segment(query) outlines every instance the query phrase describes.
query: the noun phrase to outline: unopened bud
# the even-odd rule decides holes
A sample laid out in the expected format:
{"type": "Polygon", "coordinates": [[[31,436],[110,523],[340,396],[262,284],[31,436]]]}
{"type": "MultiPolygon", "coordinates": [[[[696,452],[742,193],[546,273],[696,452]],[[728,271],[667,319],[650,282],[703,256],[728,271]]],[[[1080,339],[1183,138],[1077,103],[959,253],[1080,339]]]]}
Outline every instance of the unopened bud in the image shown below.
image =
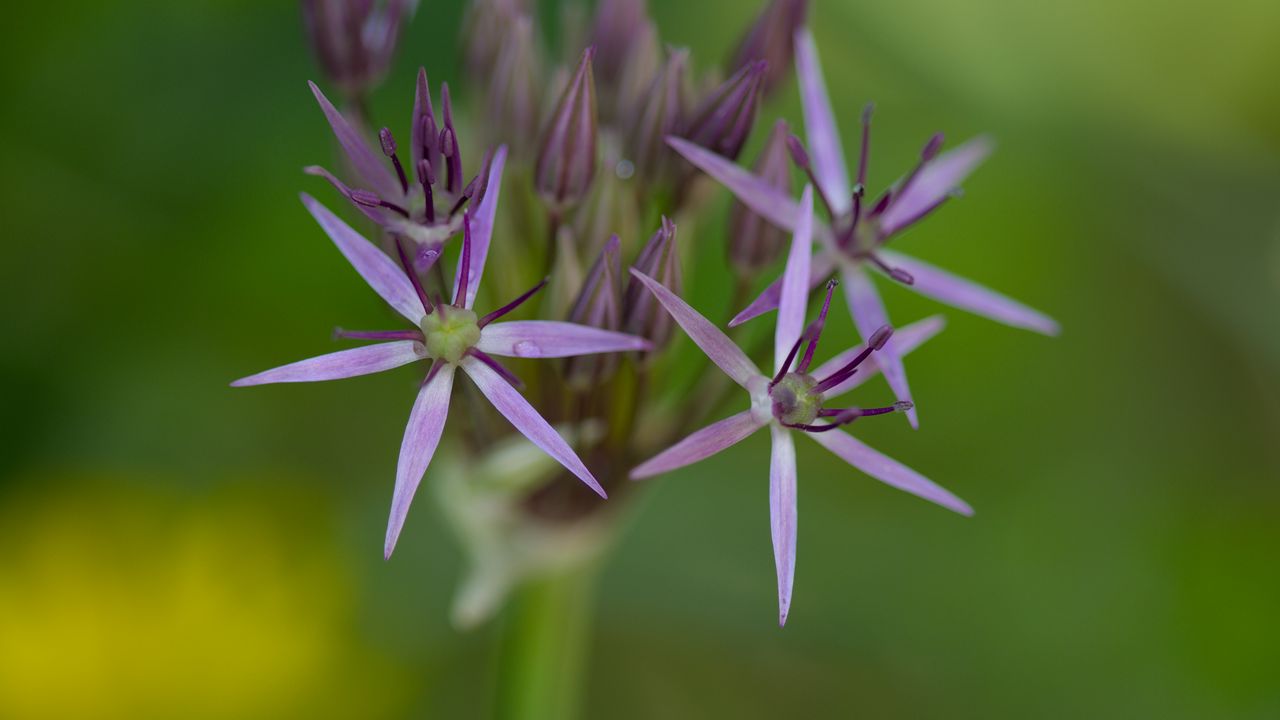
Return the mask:
{"type": "MultiPolygon", "coordinates": [[[[569,322],[610,330],[618,330],[621,325],[620,256],[620,241],[615,234],[606,243],[587,275],[567,317],[569,322]]],[[[565,365],[565,375],[570,384],[579,388],[593,387],[604,380],[616,369],[618,355],[613,353],[567,358],[565,365]]]]}
{"type": "Polygon", "coordinates": [[[771,93],[789,74],[794,59],[794,35],[804,25],[809,0],[770,0],[740,41],[729,63],[729,69],[738,68],[752,61],[763,60],[768,61],[768,69],[764,76],[763,91],[766,95],[771,93]]]}
{"type": "Polygon", "coordinates": [[[715,89],[702,101],[685,131],[685,137],[693,142],[732,160],[737,158],[751,131],[755,118],[763,76],[768,66],[767,61],[757,61],[745,65],[728,80],[715,89]]]}
{"type": "Polygon", "coordinates": [[[788,134],[786,141],[786,146],[789,152],[793,162],[798,168],[804,171],[808,171],[810,164],[809,156],[801,140],[793,134],[788,134]]]}
{"type": "MultiPolygon", "coordinates": [[[[740,277],[748,279],[773,262],[787,245],[786,233],[735,199],[730,211],[728,248],[730,261],[740,277]]],[[[791,190],[790,169],[787,160],[788,149],[794,158],[795,150],[790,141],[796,139],[789,131],[785,121],[779,120],[775,124],[754,168],[755,175],[777,190],[789,195],[791,190]]]]}
{"type": "Polygon", "coordinates": [[[489,139],[495,144],[505,140],[510,142],[517,153],[523,156],[530,151],[537,132],[538,111],[537,92],[538,57],[534,43],[532,18],[522,15],[508,28],[491,77],[487,97],[487,109],[492,135],[489,139]]]}
{"type": "Polygon", "coordinates": [[[596,171],[597,116],[594,83],[592,72],[593,47],[589,47],[583,54],[577,69],[561,96],[542,138],[535,166],[535,185],[542,198],[554,211],[559,212],[577,203],[589,190],[596,171]]]}
{"type": "Polygon", "coordinates": [[[596,58],[595,69],[602,87],[615,87],[626,70],[633,45],[642,39],[642,33],[649,20],[646,0],[599,0],[591,30],[590,42],[600,50],[596,58]]]}
{"type": "Polygon", "coordinates": [[[416,0],[388,0],[384,2],[352,2],[348,0],[302,0],[302,10],[305,29],[324,74],[349,99],[364,96],[381,82],[389,67],[399,39],[401,29],[413,15],[417,4],[416,0]]]}
{"type": "Polygon", "coordinates": [[[627,125],[627,153],[641,177],[652,182],[662,176],[669,160],[671,152],[666,145],[665,138],[678,132],[682,115],[688,56],[688,49],[671,49],[660,74],[655,77],[646,94],[643,104],[624,120],[627,125]]]}
{"type": "MultiPolygon", "coordinates": [[[[652,294],[646,291],[640,281],[633,276],[628,285],[623,301],[623,324],[624,332],[650,339],[654,351],[659,350],[669,342],[673,331],[670,315],[659,306],[652,294]]],[[[654,279],[677,294],[681,293],[682,280],[677,249],[675,243],[677,226],[664,216],[659,229],[646,244],[633,264],[634,268],[654,279]]]]}

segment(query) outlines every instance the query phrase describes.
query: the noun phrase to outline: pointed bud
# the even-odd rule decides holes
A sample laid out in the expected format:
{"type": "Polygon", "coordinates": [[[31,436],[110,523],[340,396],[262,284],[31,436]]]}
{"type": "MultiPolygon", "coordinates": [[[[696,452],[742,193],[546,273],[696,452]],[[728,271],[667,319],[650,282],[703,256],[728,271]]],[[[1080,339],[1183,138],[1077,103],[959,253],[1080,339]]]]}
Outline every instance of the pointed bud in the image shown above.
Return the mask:
{"type": "MultiPolygon", "coordinates": [[[[786,233],[754,212],[736,199],[731,207],[729,229],[729,258],[735,270],[744,278],[750,278],[775,260],[788,243],[786,233]]],[[[787,157],[794,135],[790,135],[786,122],[780,119],[775,125],[755,165],[755,175],[773,187],[789,195],[791,190],[791,180],[787,157]]]]}
{"type": "Polygon", "coordinates": [[[751,131],[755,118],[763,76],[768,65],[765,61],[757,61],[744,66],[728,80],[715,89],[702,101],[685,130],[684,136],[691,141],[732,160],[737,158],[751,131]]]}
{"type": "MultiPolygon", "coordinates": [[[[618,330],[621,325],[620,258],[620,242],[615,234],[608,241],[588,273],[566,319],[570,322],[610,330],[618,330]]],[[[565,365],[565,377],[572,386],[582,389],[597,385],[608,378],[616,368],[618,355],[614,353],[583,356],[568,358],[565,365]]]]}
{"type": "Polygon", "coordinates": [[[810,162],[808,154],[801,140],[793,134],[789,134],[786,140],[786,146],[794,164],[801,170],[806,171],[810,170],[810,162]]]}
{"type": "Polygon", "coordinates": [[[620,79],[627,65],[632,47],[640,38],[644,27],[649,24],[649,19],[646,0],[600,0],[595,15],[591,32],[590,42],[599,49],[595,69],[602,87],[614,87],[620,79]]]}
{"type": "Polygon", "coordinates": [[[492,134],[489,139],[493,145],[505,140],[512,144],[514,151],[524,156],[531,148],[533,140],[536,136],[538,116],[537,97],[538,56],[534,42],[533,23],[530,17],[521,14],[510,27],[502,44],[490,82],[487,97],[487,110],[492,134]]]}
{"type": "Polygon", "coordinates": [[[341,0],[302,0],[302,10],[305,29],[325,76],[349,99],[365,96],[382,81],[390,65],[403,27],[414,14],[417,4],[416,0],[388,0],[382,3],[341,0]]]}
{"type": "Polygon", "coordinates": [[[465,65],[470,77],[483,83],[491,77],[509,30],[521,15],[528,16],[530,3],[526,0],[472,0],[463,24],[463,35],[465,47],[465,65]]]}
{"type": "Polygon", "coordinates": [[[640,113],[647,102],[650,89],[663,64],[663,53],[660,47],[656,26],[648,20],[638,29],[629,49],[619,79],[612,85],[601,84],[599,88],[603,123],[621,126],[634,121],[634,117],[640,113]]]}
{"type": "Polygon", "coordinates": [[[593,47],[589,47],[583,54],[577,69],[564,91],[542,137],[535,167],[535,186],[544,201],[555,211],[561,211],[579,201],[589,190],[596,171],[597,160],[596,153],[597,131],[596,100],[592,71],[593,47]]]}
{"type": "MultiPolygon", "coordinates": [[[[673,329],[670,315],[662,310],[651,293],[645,291],[642,284],[633,276],[628,284],[623,302],[623,331],[649,339],[655,352],[659,350],[669,342],[673,329]]],[[[663,216],[660,228],[650,239],[641,251],[633,264],[634,268],[653,278],[677,294],[681,294],[682,279],[676,243],[676,225],[663,216]]]]}
{"type": "Polygon", "coordinates": [[[627,145],[626,152],[636,171],[642,178],[651,181],[661,178],[671,158],[665,139],[669,135],[679,133],[682,115],[688,56],[688,49],[669,49],[666,62],[661,72],[652,82],[642,105],[623,120],[627,123],[626,141],[627,145]]]}
{"type": "Polygon", "coordinates": [[[771,94],[791,71],[794,54],[794,35],[805,24],[809,0],[770,0],[739,43],[728,65],[729,69],[737,68],[754,61],[763,60],[768,62],[768,69],[764,76],[763,91],[766,95],[771,94]]]}

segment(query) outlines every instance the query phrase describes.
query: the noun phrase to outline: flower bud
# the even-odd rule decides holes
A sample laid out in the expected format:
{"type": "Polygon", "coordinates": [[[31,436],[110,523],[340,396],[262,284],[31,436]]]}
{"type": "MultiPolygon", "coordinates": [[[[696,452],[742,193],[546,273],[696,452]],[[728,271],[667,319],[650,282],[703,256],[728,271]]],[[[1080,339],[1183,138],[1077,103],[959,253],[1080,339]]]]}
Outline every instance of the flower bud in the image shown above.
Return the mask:
{"type": "MultiPolygon", "coordinates": [[[[633,276],[628,284],[623,303],[623,331],[650,340],[654,351],[659,351],[669,342],[673,331],[671,317],[657,302],[652,294],[633,276]]],[[[650,239],[636,258],[633,267],[680,295],[682,282],[678,253],[675,243],[677,226],[664,216],[659,229],[650,239]]],[[[652,357],[652,352],[644,357],[652,357]]]]}
{"type": "Polygon", "coordinates": [[[536,92],[539,60],[535,45],[532,19],[522,14],[509,26],[489,82],[487,98],[487,109],[492,134],[491,143],[497,144],[504,140],[510,142],[516,152],[522,155],[531,149],[532,138],[536,137],[538,117],[536,92]]]}
{"type": "Polygon", "coordinates": [[[403,26],[415,13],[417,0],[387,0],[381,3],[370,0],[302,0],[302,10],[305,29],[325,75],[349,100],[364,96],[382,81],[388,69],[403,26]]]}
{"type": "Polygon", "coordinates": [[[650,20],[637,30],[629,49],[619,78],[612,86],[601,84],[602,118],[607,124],[622,125],[641,111],[648,98],[650,88],[662,65],[662,56],[656,27],[650,20]]]}
{"type": "MultiPolygon", "coordinates": [[[[618,330],[621,324],[620,261],[620,242],[615,234],[608,241],[588,273],[567,317],[569,322],[610,330],[618,330]]],[[[614,353],[568,357],[565,366],[565,376],[568,383],[575,388],[584,389],[597,385],[608,378],[616,368],[618,355],[614,353]]]]}
{"type": "MultiPolygon", "coordinates": [[[[729,231],[729,258],[735,270],[744,278],[749,278],[775,260],[786,245],[787,238],[784,232],[735,199],[730,212],[729,231]]],[[[791,137],[786,122],[780,119],[775,125],[755,165],[755,175],[773,187],[789,195],[791,187],[788,159],[788,141],[791,137]]]]}
{"type": "Polygon", "coordinates": [[[521,16],[528,17],[530,10],[528,0],[471,0],[463,26],[465,66],[472,79],[484,82],[491,77],[510,29],[521,16]]]}
{"type": "Polygon", "coordinates": [[[732,160],[736,159],[747,139],[753,125],[759,100],[761,83],[768,64],[764,61],[757,61],[745,65],[728,80],[716,88],[702,101],[685,130],[684,137],[697,144],[732,160]]]}
{"type": "Polygon", "coordinates": [[[590,41],[598,50],[595,68],[603,88],[615,86],[620,79],[629,61],[632,47],[635,43],[642,40],[645,27],[651,25],[646,0],[600,0],[593,22],[590,41]]]}
{"type": "Polygon", "coordinates": [[[762,60],[769,62],[763,80],[763,92],[767,95],[771,94],[790,72],[793,62],[795,33],[805,24],[809,0],[770,0],[757,17],[755,22],[740,41],[728,64],[728,69],[739,68],[751,62],[762,60]]]}
{"type": "Polygon", "coordinates": [[[623,118],[627,125],[626,138],[627,146],[626,151],[636,171],[643,179],[654,180],[663,175],[671,156],[665,141],[666,136],[679,133],[684,102],[686,75],[689,54],[687,49],[670,49],[665,64],[660,72],[653,80],[646,94],[644,103],[623,118]]]}
{"type": "Polygon", "coordinates": [[[589,47],[583,54],[577,69],[562,93],[541,140],[535,167],[535,186],[543,200],[554,212],[560,212],[578,202],[589,190],[596,171],[597,116],[594,83],[592,72],[593,47],[589,47]]]}

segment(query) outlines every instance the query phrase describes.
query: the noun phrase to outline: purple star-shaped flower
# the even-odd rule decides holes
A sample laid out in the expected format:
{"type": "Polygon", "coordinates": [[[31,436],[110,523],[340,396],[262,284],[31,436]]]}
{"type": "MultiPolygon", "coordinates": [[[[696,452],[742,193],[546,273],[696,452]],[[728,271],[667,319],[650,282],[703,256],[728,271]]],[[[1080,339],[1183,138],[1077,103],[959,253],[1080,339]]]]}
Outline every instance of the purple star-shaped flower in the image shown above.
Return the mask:
{"type": "MultiPolygon", "coordinates": [[[[796,34],[796,63],[811,154],[794,138],[790,148],[796,161],[808,172],[831,218],[830,224],[818,224],[814,230],[820,246],[812,264],[808,287],[815,287],[837,269],[841,272],[847,302],[859,330],[865,337],[889,320],[868,268],[903,283],[923,295],[1006,324],[1055,336],[1060,329],[1055,320],[1003,295],[904,254],[883,248],[888,240],[933,212],[957,191],[958,186],[991,151],[991,142],[982,136],[940,155],[942,136],[936,134],[925,147],[918,165],[873,203],[863,203],[869,145],[870,105],[864,114],[861,152],[856,182],[851,188],[839,134],[829,101],[812,35],[804,28],[796,34]]],[[[784,192],[727,159],[684,140],[670,136],[668,143],[688,160],[727,187],[742,203],[783,230],[795,231],[802,215],[798,204],[784,192]]],[[[900,401],[912,400],[897,341],[892,339],[879,352],[879,366],[900,401]]],[[[778,307],[783,284],[779,279],[729,323],[732,327],[778,307]]],[[[914,409],[907,413],[913,427],[918,424],[914,409]]]]}
{"type": "MultiPolygon", "coordinates": [[[[825,408],[826,400],[847,392],[885,366],[876,351],[882,351],[893,332],[886,324],[870,335],[865,345],[851,348],[811,372],[810,367],[830,303],[835,281],[828,282],[826,300],[818,318],[805,328],[804,319],[812,257],[813,202],[811,188],[806,188],[799,203],[800,213],[783,277],[775,336],[775,365],[772,379],[761,373],[747,355],[713,324],[660,283],[633,269],[633,273],[654,295],[690,337],[716,365],[749,393],[751,408],[703,428],[632,470],[633,480],[649,477],[697,462],[726,449],[767,425],[771,432],[770,501],[772,537],[778,583],[780,624],[785,624],[791,600],[796,552],[796,463],[792,431],[802,432],[853,466],[883,482],[968,516],[973,511],[964,501],[910,469],[868,447],[838,428],[862,417],[909,409],[910,403],[901,401],[885,408],[825,408]]],[[[941,330],[942,319],[936,317],[911,325],[895,336],[902,354],[910,351],[941,330]]]]}
{"type": "Polygon", "coordinates": [[[302,202],[360,275],[392,307],[416,327],[411,330],[340,333],[347,338],[386,341],[373,345],[337,352],[286,365],[235,381],[232,386],[329,380],[369,374],[428,359],[432,363],[410,414],[400,452],[395,487],[386,538],[385,555],[390,557],[416,489],[429,464],[443,432],[455,373],[458,368],[468,375],[494,407],[526,437],[604,498],[607,494],[571,448],[512,385],[520,382],[492,356],[555,358],[607,352],[648,350],[649,341],[622,333],[564,322],[548,321],[493,322],[516,308],[544,285],[545,281],[510,303],[480,318],[472,309],[487,258],[506,153],[505,146],[495,153],[488,190],[476,207],[474,219],[464,214],[464,240],[451,303],[429,301],[400,243],[400,266],[313,198],[303,193],[302,202]]]}

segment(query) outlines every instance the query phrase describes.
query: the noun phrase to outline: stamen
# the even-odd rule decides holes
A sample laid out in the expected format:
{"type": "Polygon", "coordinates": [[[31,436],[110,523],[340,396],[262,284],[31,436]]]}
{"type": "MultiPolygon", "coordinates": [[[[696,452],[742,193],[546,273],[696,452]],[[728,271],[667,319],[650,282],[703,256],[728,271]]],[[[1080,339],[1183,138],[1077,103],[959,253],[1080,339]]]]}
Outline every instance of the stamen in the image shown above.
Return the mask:
{"type": "Polygon", "coordinates": [[[826,294],[823,305],[818,317],[805,331],[803,336],[808,338],[809,342],[804,355],[797,368],[797,372],[804,373],[809,369],[821,334],[823,330],[830,305],[833,291],[838,284],[837,278],[832,277],[826,285],[826,294]]]}
{"type": "Polygon", "coordinates": [[[861,118],[862,125],[861,144],[855,191],[859,187],[865,187],[869,156],[869,142],[871,126],[871,119],[874,109],[874,102],[868,102],[864,107],[861,118]]]}
{"type": "Polygon", "coordinates": [[[351,200],[361,205],[368,207],[382,207],[391,210],[400,214],[407,218],[411,218],[408,210],[396,204],[382,199],[372,192],[365,190],[357,189],[353,189],[350,193],[351,200]]]}
{"type": "Polygon", "coordinates": [[[432,187],[435,181],[434,171],[429,160],[423,158],[417,164],[417,174],[422,188],[425,204],[425,219],[428,224],[435,222],[435,214],[434,199],[432,187]]]}
{"type": "Polygon", "coordinates": [[[461,195],[449,212],[449,217],[452,218],[474,195],[482,177],[478,173],[468,184],[463,190],[461,195]]]}
{"type": "Polygon", "coordinates": [[[470,274],[472,241],[469,214],[464,213],[463,223],[464,237],[461,252],[459,275],[454,297],[453,304],[458,305],[467,295],[470,274]]]}
{"type": "Polygon", "coordinates": [[[549,281],[549,277],[544,277],[540,282],[514,300],[482,317],[476,324],[481,328],[516,309],[544,287],[549,281]]]}
{"type": "Polygon", "coordinates": [[[944,140],[944,134],[936,133],[928,141],[921,152],[919,161],[899,187],[892,192],[893,197],[898,198],[903,197],[908,189],[925,166],[936,157],[944,140]]]}
{"type": "Polygon", "coordinates": [[[964,194],[960,188],[953,188],[941,197],[912,216],[903,221],[899,227],[899,231],[917,223],[935,211],[949,199],[960,197],[964,194]]]}
{"type": "Polygon", "coordinates": [[[346,339],[369,340],[409,340],[424,341],[424,336],[420,331],[412,330],[372,331],[349,331],[337,326],[333,333],[333,340],[346,339]]]}
{"type": "Polygon", "coordinates": [[[451,101],[448,84],[443,82],[441,88],[443,130],[441,136],[443,141],[445,131],[449,132],[447,150],[442,142],[442,149],[446,159],[446,190],[450,193],[456,194],[460,192],[462,180],[462,169],[459,144],[457,140],[453,122],[451,101]]]}
{"type": "Polygon", "coordinates": [[[856,421],[858,418],[900,412],[905,412],[914,406],[910,401],[899,401],[890,406],[873,408],[826,409],[819,411],[819,417],[832,418],[829,423],[820,425],[806,424],[797,424],[787,425],[787,427],[811,433],[827,432],[856,421]]]}
{"type": "Polygon", "coordinates": [[[424,307],[425,313],[431,313],[433,310],[433,306],[427,296],[408,256],[405,250],[400,236],[394,234],[393,241],[396,247],[398,256],[402,266],[424,307]]]}
{"type": "Polygon", "coordinates": [[[379,132],[379,136],[382,152],[391,160],[396,171],[404,193],[408,193],[409,185],[407,177],[403,167],[397,155],[397,145],[390,131],[387,127],[383,127],[379,132]]]}
{"type": "Polygon", "coordinates": [[[892,279],[906,285],[914,285],[914,277],[907,271],[900,268],[891,267],[879,257],[873,253],[868,253],[866,256],[870,261],[887,274],[892,279]]]}
{"type": "Polygon", "coordinates": [[[770,390],[782,380],[788,372],[792,363],[794,360],[804,339],[804,333],[802,333],[800,338],[797,339],[779,369],[777,373],[771,381],[768,386],[770,390]]]}
{"type": "Polygon", "coordinates": [[[814,174],[808,154],[801,140],[794,133],[787,136],[786,144],[793,162],[796,166],[804,172],[817,193],[820,200],[827,212],[829,219],[834,222],[836,215],[831,204],[825,194],[821,185],[814,174]]]}
{"type": "Polygon", "coordinates": [[[518,390],[523,390],[525,386],[522,380],[492,357],[484,352],[472,347],[467,350],[466,354],[474,357],[487,365],[501,376],[510,384],[518,390]]]}
{"type": "Polygon", "coordinates": [[[847,364],[822,380],[813,388],[814,392],[823,392],[842,383],[854,374],[857,368],[871,353],[880,349],[886,344],[893,332],[892,326],[884,325],[875,331],[869,339],[865,348],[847,364]]]}

